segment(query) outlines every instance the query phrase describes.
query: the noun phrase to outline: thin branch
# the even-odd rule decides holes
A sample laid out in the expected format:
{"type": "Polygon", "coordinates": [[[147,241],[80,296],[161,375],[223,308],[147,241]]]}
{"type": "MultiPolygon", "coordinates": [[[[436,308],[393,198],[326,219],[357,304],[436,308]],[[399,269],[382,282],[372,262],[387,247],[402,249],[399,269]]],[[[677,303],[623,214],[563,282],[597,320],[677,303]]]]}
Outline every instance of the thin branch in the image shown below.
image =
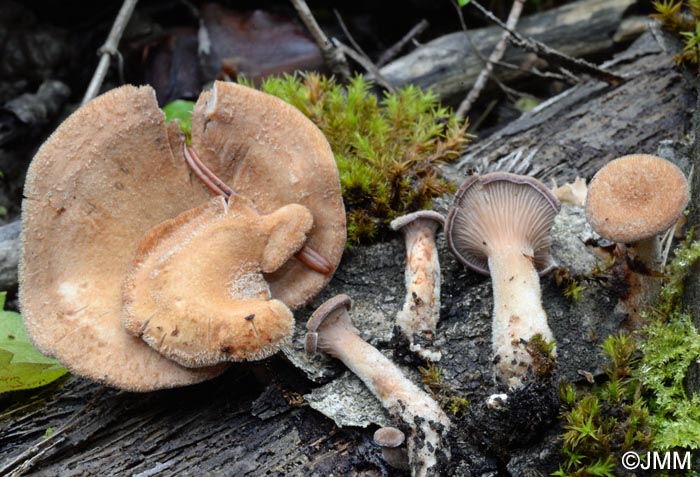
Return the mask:
{"type": "Polygon", "coordinates": [[[411,41],[422,33],[428,28],[429,24],[427,20],[423,19],[396,43],[380,55],[376,63],[378,67],[381,67],[396,57],[403,49],[411,41]]]}
{"type": "Polygon", "coordinates": [[[578,78],[570,74],[562,74],[546,71],[541,71],[534,67],[531,69],[527,69],[520,66],[502,61],[495,61],[493,64],[500,67],[511,70],[524,72],[540,78],[562,81],[571,84],[576,84],[580,82],[578,78]]]}
{"type": "Polygon", "coordinates": [[[348,56],[356,62],[372,75],[377,84],[378,84],[393,94],[395,92],[395,88],[384,78],[379,69],[372,61],[341,42],[337,40],[334,40],[342,53],[348,56]]]}
{"type": "MultiPolygon", "coordinates": [[[[506,30],[502,35],[491,54],[485,66],[481,71],[467,97],[462,102],[454,115],[461,118],[467,116],[473,105],[479,97],[485,86],[493,70],[494,62],[501,60],[505,52],[510,33],[506,30]]],[[[506,24],[509,31],[514,29],[523,10],[524,0],[514,0],[506,24]]]]}
{"type": "Polygon", "coordinates": [[[626,80],[624,77],[605,70],[585,60],[571,57],[544,44],[531,38],[526,38],[514,31],[510,29],[499,19],[489,11],[479,4],[476,0],[470,2],[486,16],[495,23],[510,34],[508,39],[513,45],[526,50],[532,52],[554,64],[562,66],[569,70],[586,74],[596,79],[613,85],[617,85],[626,80]]]}
{"type": "Polygon", "coordinates": [[[321,50],[327,64],[333,73],[337,75],[345,82],[349,80],[351,76],[349,66],[342,50],[329,39],[322,30],[311,12],[305,0],[290,0],[299,14],[300,18],[311,34],[321,50]]]}
{"type": "Polygon", "coordinates": [[[341,28],[353,47],[354,50],[336,39],[333,40],[341,50],[341,51],[359,64],[368,72],[374,76],[376,83],[393,93],[395,90],[391,84],[384,78],[379,69],[354,39],[338,11],[334,9],[334,12],[341,28]]]}
{"type": "Polygon", "coordinates": [[[107,39],[98,52],[101,56],[100,60],[85,94],[81,104],[85,104],[92,99],[97,96],[108,71],[111,57],[114,56],[118,57],[121,71],[123,64],[123,60],[118,50],[119,42],[133,12],[138,0],[124,0],[121,8],[113,24],[107,39]]]}

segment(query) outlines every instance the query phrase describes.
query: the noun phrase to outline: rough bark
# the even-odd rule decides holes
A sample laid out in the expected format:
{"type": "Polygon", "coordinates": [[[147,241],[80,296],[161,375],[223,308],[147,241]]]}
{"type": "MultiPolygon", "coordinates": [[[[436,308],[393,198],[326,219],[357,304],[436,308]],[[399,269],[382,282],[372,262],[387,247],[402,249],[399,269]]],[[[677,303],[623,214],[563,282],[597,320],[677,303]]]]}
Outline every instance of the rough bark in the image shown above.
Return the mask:
{"type": "MultiPolygon", "coordinates": [[[[394,61],[381,68],[380,73],[391,85],[413,84],[425,89],[431,89],[443,99],[464,93],[472,87],[484,65],[478,55],[474,53],[471,45],[478,45],[480,56],[487,59],[502,35],[502,30],[496,26],[469,31],[471,41],[461,32],[452,33],[428,42],[409,54],[394,61]]],[[[548,11],[522,18],[515,31],[575,57],[589,56],[610,50],[619,38],[629,39],[629,34],[640,33],[638,23],[624,23],[624,29],[619,31],[623,14],[636,1],[632,0],[581,0],[548,11]]],[[[502,61],[521,66],[531,57],[527,52],[510,47],[502,61]]],[[[496,67],[495,76],[504,81],[512,80],[527,74],[521,71],[496,67]]]]}
{"type": "Polygon", "coordinates": [[[625,75],[627,79],[623,84],[613,87],[602,83],[590,81],[578,85],[547,101],[491,136],[470,146],[465,156],[455,163],[445,168],[448,176],[459,181],[469,172],[502,169],[533,175],[541,179],[555,178],[559,181],[572,180],[577,176],[589,178],[603,165],[616,157],[635,152],[655,153],[660,141],[681,139],[688,131],[692,92],[668,54],[647,34],[605,66],[612,71],[625,75]]]}

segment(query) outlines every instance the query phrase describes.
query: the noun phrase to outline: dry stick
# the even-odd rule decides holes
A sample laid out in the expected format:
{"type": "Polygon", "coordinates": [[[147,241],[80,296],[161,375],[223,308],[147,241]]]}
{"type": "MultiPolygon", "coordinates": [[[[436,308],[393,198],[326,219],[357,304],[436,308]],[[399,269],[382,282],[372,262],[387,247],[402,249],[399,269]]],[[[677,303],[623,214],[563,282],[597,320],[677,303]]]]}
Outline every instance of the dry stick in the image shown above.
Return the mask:
{"type": "MultiPolygon", "coordinates": [[[[462,102],[456,111],[455,115],[460,118],[467,116],[473,105],[479,97],[492,73],[494,62],[501,60],[505,52],[509,35],[509,31],[504,31],[473,86],[467,96],[462,102]]],[[[506,24],[509,30],[514,29],[523,10],[524,0],[514,0],[506,24]]]]}
{"type": "Polygon", "coordinates": [[[379,68],[384,65],[396,57],[403,49],[407,44],[422,33],[428,28],[429,24],[427,20],[423,19],[396,43],[379,56],[376,64],[379,68]]]}
{"type": "Polygon", "coordinates": [[[613,85],[617,85],[625,81],[624,77],[602,69],[594,64],[579,58],[573,58],[538,41],[531,38],[526,38],[512,30],[497,17],[474,0],[470,3],[481,11],[484,15],[510,34],[508,40],[515,46],[531,52],[548,61],[571,70],[586,74],[596,79],[613,85]]]}
{"type": "Polygon", "coordinates": [[[312,14],[305,0],[291,0],[302,21],[311,34],[321,50],[325,60],[333,73],[341,77],[342,82],[348,81],[351,76],[349,66],[342,50],[327,37],[318,24],[312,14]]]}
{"type": "Polygon", "coordinates": [[[373,75],[375,80],[378,84],[392,93],[396,92],[391,84],[384,78],[379,69],[354,39],[338,11],[334,9],[334,13],[341,28],[353,47],[354,50],[336,39],[334,39],[335,44],[340,48],[342,52],[351,58],[359,64],[369,73],[373,75]]]}
{"type": "Polygon", "coordinates": [[[117,16],[106,41],[98,51],[101,56],[100,60],[85,94],[81,104],[86,104],[98,94],[107,73],[110,63],[110,59],[112,55],[122,58],[117,49],[121,38],[135,7],[138,0],[125,0],[117,16]]]}

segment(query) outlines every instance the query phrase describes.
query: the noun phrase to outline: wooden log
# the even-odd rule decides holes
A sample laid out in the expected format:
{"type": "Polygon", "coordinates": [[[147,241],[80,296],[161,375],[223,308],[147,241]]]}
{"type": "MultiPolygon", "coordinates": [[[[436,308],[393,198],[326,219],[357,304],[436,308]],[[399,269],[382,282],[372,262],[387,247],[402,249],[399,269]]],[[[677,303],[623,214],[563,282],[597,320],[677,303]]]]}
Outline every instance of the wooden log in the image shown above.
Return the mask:
{"type": "MultiPolygon", "coordinates": [[[[437,38],[381,68],[380,72],[387,81],[394,86],[409,84],[432,90],[442,98],[448,98],[469,91],[483,68],[482,60],[473,52],[472,44],[477,46],[482,57],[487,59],[503,32],[498,26],[469,31],[470,41],[463,32],[456,32],[437,38]]],[[[615,45],[615,38],[630,39],[630,35],[641,33],[639,23],[625,22],[625,32],[618,31],[625,11],[634,4],[636,0],[581,0],[547,11],[522,18],[516,29],[520,34],[533,38],[574,57],[585,57],[605,52],[615,45]]],[[[502,61],[520,66],[529,58],[529,53],[509,46],[502,61]]],[[[526,72],[496,67],[495,76],[504,82],[523,76],[526,72]]]]}
{"type": "Polygon", "coordinates": [[[470,145],[466,155],[458,161],[444,168],[445,175],[459,183],[472,171],[508,170],[532,175],[545,180],[556,178],[559,182],[571,180],[578,176],[590,179],[597,170],[613,158],[632,153],[654,153],[662,140],[678,140],[685,134],[689,118],[689,107],[692,93],[669,55],[662,51],[650,35],[646,34],[627,51],[619,55],[607,65],[610,70],[627,76],[627,81],[615,87],[599,82],[589,81],[576,86],[545,102],[488,138],[470,145]]]}
{"type": "Polygon", "coordinates": [[[14,289],[17,285],[17,267],[19,262],[21,222],[16,221],[0,227],[0,291],[14,289]]]}

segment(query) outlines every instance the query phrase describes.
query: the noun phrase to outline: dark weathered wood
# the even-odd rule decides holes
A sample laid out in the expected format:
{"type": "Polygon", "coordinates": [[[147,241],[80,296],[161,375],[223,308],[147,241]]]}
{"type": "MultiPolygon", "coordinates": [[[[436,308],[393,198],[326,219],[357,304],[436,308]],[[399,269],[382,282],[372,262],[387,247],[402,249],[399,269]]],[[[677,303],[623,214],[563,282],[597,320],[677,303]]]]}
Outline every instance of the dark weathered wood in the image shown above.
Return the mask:
{"type": "MultiPolygon", "coordinates": [[[[265,389],[245,370],[238,368],[211,382],[191,387],[145,394],[119,392],[76,378],[69,378],[61,388],[48,389],[29,400],[30,407],[4,416],[0,428],[0,469],[22,456],[14,466],[0,471],[1,475],[72,476],[82,475],[201,476],[326,475],[331,471],[340,472],[351,467],[358,450],[368,446],[367,437],[353,431],[338,431],[331,422],[306,406],[298,406],[290,389],[277,388],[274,398],[264,395],[282,412],[269,420],[251,415],[251,407],[265,407],[265,403],[258,403],[254,400],[265,389]],[[44,437],[50,427],[54,435],[44,437]]],[[[370,448],[367,454],[371,460],[379,454],[370,448]]],[[[25,394],[22,406],[28,406],[25,394]]]]}
{"type": "Polygon", "coordinates": [[[0,227],[0,290],[5,290],[12,289],[17,286],[17,266],[19,261],[21,223],[16,221],[0,227]]]}
{"type": "MultiPolygon", "coordinates": [[[[484,66],[482,61],[473,51],[472,44],[477,46],[482,57],[487,59],[503,32],[498,26],[469,31],[471,43],[463,32],[457,32],[432,40],[409,54],[394,61],[381,68],[381,74],[393,85],[412,84],[435,91],[442,99],[469,91],[484,66]]],[[[552,10],[522,18],[515,30],[524,36],[533,38],[570,56],[579,57],[594,55],[612,48],[624,13],[636,1],[632,0],[580,0],[552,10]]],[[[528,52],[509,47],[502,61],[519,65],[528,59],[528,52]]],[[[522,71],[496,67],[495,76],[504,81],[514,79],[523,75],[522,71]]],[[[625,28],[633,28],[638,32],[639,24],[625,23],[625,28]]]]}
{"type": "Polygon", "coordinates": [[[627,81],[617,87],[591,81],[580,84],[549,100],[491,136],[470,146],[465,156],[454,164],[445,168],[448,176],[460,182],[471,170],[489,170],[502,169],[534,175],[542,179],[570,180],[578,176],[589,178],[603,165],[615,157],[635,152],[655,153],[660,141],[679,139],[685,135],[690,114],[691,91],[671,59],[647,34],[630,49],[616,57],[608,66],[611,70],[627,76],[627,81]]]}

